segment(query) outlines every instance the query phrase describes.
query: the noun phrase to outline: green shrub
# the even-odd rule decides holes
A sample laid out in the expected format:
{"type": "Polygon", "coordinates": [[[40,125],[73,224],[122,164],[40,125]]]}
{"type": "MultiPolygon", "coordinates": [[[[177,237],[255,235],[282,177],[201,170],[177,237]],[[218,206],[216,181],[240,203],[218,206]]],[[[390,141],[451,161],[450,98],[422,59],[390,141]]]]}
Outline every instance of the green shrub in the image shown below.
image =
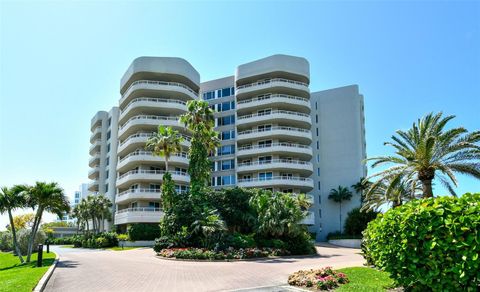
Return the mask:
{"type": "Polygon", "coordinates": [[[257,239],[257,245],[260,247],[272,248],[285,249],[287,248],[287,245],[283,240],[279,239],[257,239]]]}
{"type": "MultiPolygon", "coordinates": [[[[17,230],[17,236],[18,244],[22,254],[26,254],[27,253],[28,243],[30,236],[31,231],[27,229],[19,229],[21,230],[17,230]]],[[[38,250],[38,244],[43,244],[47,238],[45,233],[41,230],[39,230],[36,234],[33,246],[33,250],[34,252],[38,250]]]]}
{"type": "Polygon", "coordinates": [[[366,229],[368,223],[376,218],[379,212],[369,211],[360,211],[360,208],[353,208],[348,214],[344,226],[344,233],[348,235],[352,235],[361,236],[362,232],[366,229]]]}
{"type": "Polygon", "coordinates": [[[306,231],[304,231],[297,234],[297,235],[286,238],[284,238],[284,242],[286,243],[286,249],[293,255],[303,255],[312,254],[316,253],[316,250],[310,238],[310,234],[306,231]]]}
{"type": "Polygon", "coordinates": [[[423,291],[455,291],[466,290],[475,291],[480,284],[480,193],[475,194],[466,194],[459,198],[449,197],[432,198],[423,200],[416,200],[390,210],[369,223],[364,233],[364,238],[362,248],[367,261],[390,273],[392,278],[396,283],[408,290],[423,291]]]}
{"type": "Polygon", "coordinates": [[[153,240],[158,237],[160,236],[160,227],[156,224],[140,223],[136,223],[138,224],[130,224],[127,229],[127,233],[131,241],[148,240],[153,240]]]}
{"type": "Polygon", "coordinates": [[[357,235],[343,234],[339,231],[335,231],[337,232],[332,232],[327,235],[327,240],[345,239],[362,239],[362,235],[357,235]]]}
{"type": "Polygon", "coordinates": [[[4,231],[6,232],[0,232],[0,251],[11,251],[13,248],[13,244],[12,233],[8,231],[4,231]]]}
{"type": "Polygon", "coordinates": [[[153,246],[154,251],[158,253],[159,252],[163,249],[167,248],[171,248],[175,246],[175,245],[172,239],[168,236],[162,236],[162,237],[155,239],[154,248],[153,246]]]}
{"type": "Polygon", "coordinates": [[[248,235],[239,233],[235,233],[231,235],[230,235],[227,240],[226,245],[230,246],[234,248],[246,248],[255,247],[256,245],[253,235],[248,235]]]}
{"type": "Polygon", "coordinates": [[[118,241],[125,241],[129,240],[129,238],[127,234],[118,234],[117,237],[118,241]]]}

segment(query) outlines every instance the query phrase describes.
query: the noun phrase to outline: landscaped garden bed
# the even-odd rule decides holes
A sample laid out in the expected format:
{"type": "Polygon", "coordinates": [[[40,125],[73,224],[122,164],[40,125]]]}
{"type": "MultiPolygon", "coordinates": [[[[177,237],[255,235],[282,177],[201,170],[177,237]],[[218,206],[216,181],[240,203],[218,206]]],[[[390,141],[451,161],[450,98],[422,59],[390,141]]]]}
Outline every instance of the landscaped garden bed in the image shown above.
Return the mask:
{"type": "Polygon", "coordinates": [[[321,269],[301,270],[290,275],[287,282],[291,285],[308,288],[314,288],[320,290],[330,290],[335,288],[342,284],[348,283],[349,281],[346,274],[339,272],[335,271],[330,267],[326,267],[321,269]]]}
{"type": "Polygon", "coordinates": [[[176,248],[162,249],[157,255],[164,258],[198,260],[238,260],[256,258],[261,258],[275,256],[281,256],[290,255],[289,251],[284,249],[268,248],[244,248],[236,249],[231,247],[221,251],[216,251],[203,248],[176,248]]]}

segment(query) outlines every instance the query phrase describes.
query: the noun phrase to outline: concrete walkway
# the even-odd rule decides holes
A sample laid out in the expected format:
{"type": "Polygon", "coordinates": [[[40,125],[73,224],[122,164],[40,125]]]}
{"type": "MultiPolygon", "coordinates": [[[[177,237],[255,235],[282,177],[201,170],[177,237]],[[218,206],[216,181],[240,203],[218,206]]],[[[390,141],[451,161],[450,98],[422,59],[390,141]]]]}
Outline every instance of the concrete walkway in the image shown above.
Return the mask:
{"type": "Polygon", "coordinates": [[[294,257],[271,259],[263,259],[252,261],[224,262],[195,262],[164,260],[156,257],[154,251],[150,248],[123,251],[85,250],[54,247],[54,251],[60,255],[60,262],[48,283],[45,291],[183,291],[230,291],[234,290],[275,291],[287,291],[288,287],[279,287],[287,284],[288,275],[298,270],[331,266],[337,268],[363,265],[364,261],[358,249],[341,248],[326,244],[317,246],[319,255],[311,257],[294,257]]]}

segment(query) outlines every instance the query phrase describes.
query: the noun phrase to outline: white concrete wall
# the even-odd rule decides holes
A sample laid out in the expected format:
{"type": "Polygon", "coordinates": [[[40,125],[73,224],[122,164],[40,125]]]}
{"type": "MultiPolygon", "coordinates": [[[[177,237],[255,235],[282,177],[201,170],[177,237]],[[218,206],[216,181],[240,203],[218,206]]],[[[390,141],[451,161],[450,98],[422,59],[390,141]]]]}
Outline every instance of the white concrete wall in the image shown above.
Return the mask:
{"type": "Polygon", "coordinates": [[[360,196],[350,187],[367,174],[363,161],[365,157],[365,141],[363,107],[363,96],[358,93],[358,86],[352,85],[333,89],[311,93],[312,113],[312,134],[313,138],[312,147],[314,155],[312,161],[314,165],[314,172],[313,176],[315,187],[312,193],[315,198],[317,240],[326,240],[327,233],[343,230],[343,224],[350,209],[360,206],[360,196]],[[339,186],[348,187],[353,193],[352,199],[342,203],[342,222],[340,226],[339,211],[339,204],[328,199],[331,190],[339,186]],[[317,173],[320,168],[320,177],[317,173]],[[320,181],[320,190],[318,184],[320,181]]]}

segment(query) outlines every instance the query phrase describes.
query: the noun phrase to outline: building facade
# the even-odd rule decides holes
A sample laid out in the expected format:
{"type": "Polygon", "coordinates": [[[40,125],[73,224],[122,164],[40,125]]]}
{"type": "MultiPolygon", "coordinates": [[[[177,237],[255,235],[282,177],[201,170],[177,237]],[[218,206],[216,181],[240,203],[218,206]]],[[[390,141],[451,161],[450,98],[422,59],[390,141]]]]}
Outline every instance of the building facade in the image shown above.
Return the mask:
{"type": "MultiPolygon", "coordinates": [[[[186,101],[201,98],[205,99],[215,111],[215,128],[219,133],[221,144],[212,158],[212,188],[237,187],[260,188],[289,193],[308,193],[313,205],[303,223],[309,226],[310,231],[317,232],[317,240],[324,240],[327,234],[340,229],[338,205],[327,200],[330,190],[340,185],[350,187],[366,175],[365,160],[365,138],[363,104],[363,98],[356,85],[316,92],[310,90],[310,68],[307,59],[285,55],[275,55],[238,66],[235,75],[201,83],[199,73],[186,61],[179,58],[141,57],[134,60],[121,79],[119,108],[114,107],[110,112],[98,112],[92,120],[91,125],[90,171],[89,178],[93,180],[89,187],[89,191],[104,193],[115,203],[113,223],[123,229],[130,223],[158,223],[162,215],[160,204],[160,188],[165,167],[165,159],[145,150],[145,143],[160,124],[175,127],[185,138],[181,152],[170,158],[169,169],[178,191],[188,190],[189,178],[187,173],[188,163],[189,132],[179,122],[179,116],[186,112],[186,101]]],[[[360,194],[355,194],[351,201],[345,203],[341,213],[346,213],[352,208],[360,205],[360,194]]]]}

